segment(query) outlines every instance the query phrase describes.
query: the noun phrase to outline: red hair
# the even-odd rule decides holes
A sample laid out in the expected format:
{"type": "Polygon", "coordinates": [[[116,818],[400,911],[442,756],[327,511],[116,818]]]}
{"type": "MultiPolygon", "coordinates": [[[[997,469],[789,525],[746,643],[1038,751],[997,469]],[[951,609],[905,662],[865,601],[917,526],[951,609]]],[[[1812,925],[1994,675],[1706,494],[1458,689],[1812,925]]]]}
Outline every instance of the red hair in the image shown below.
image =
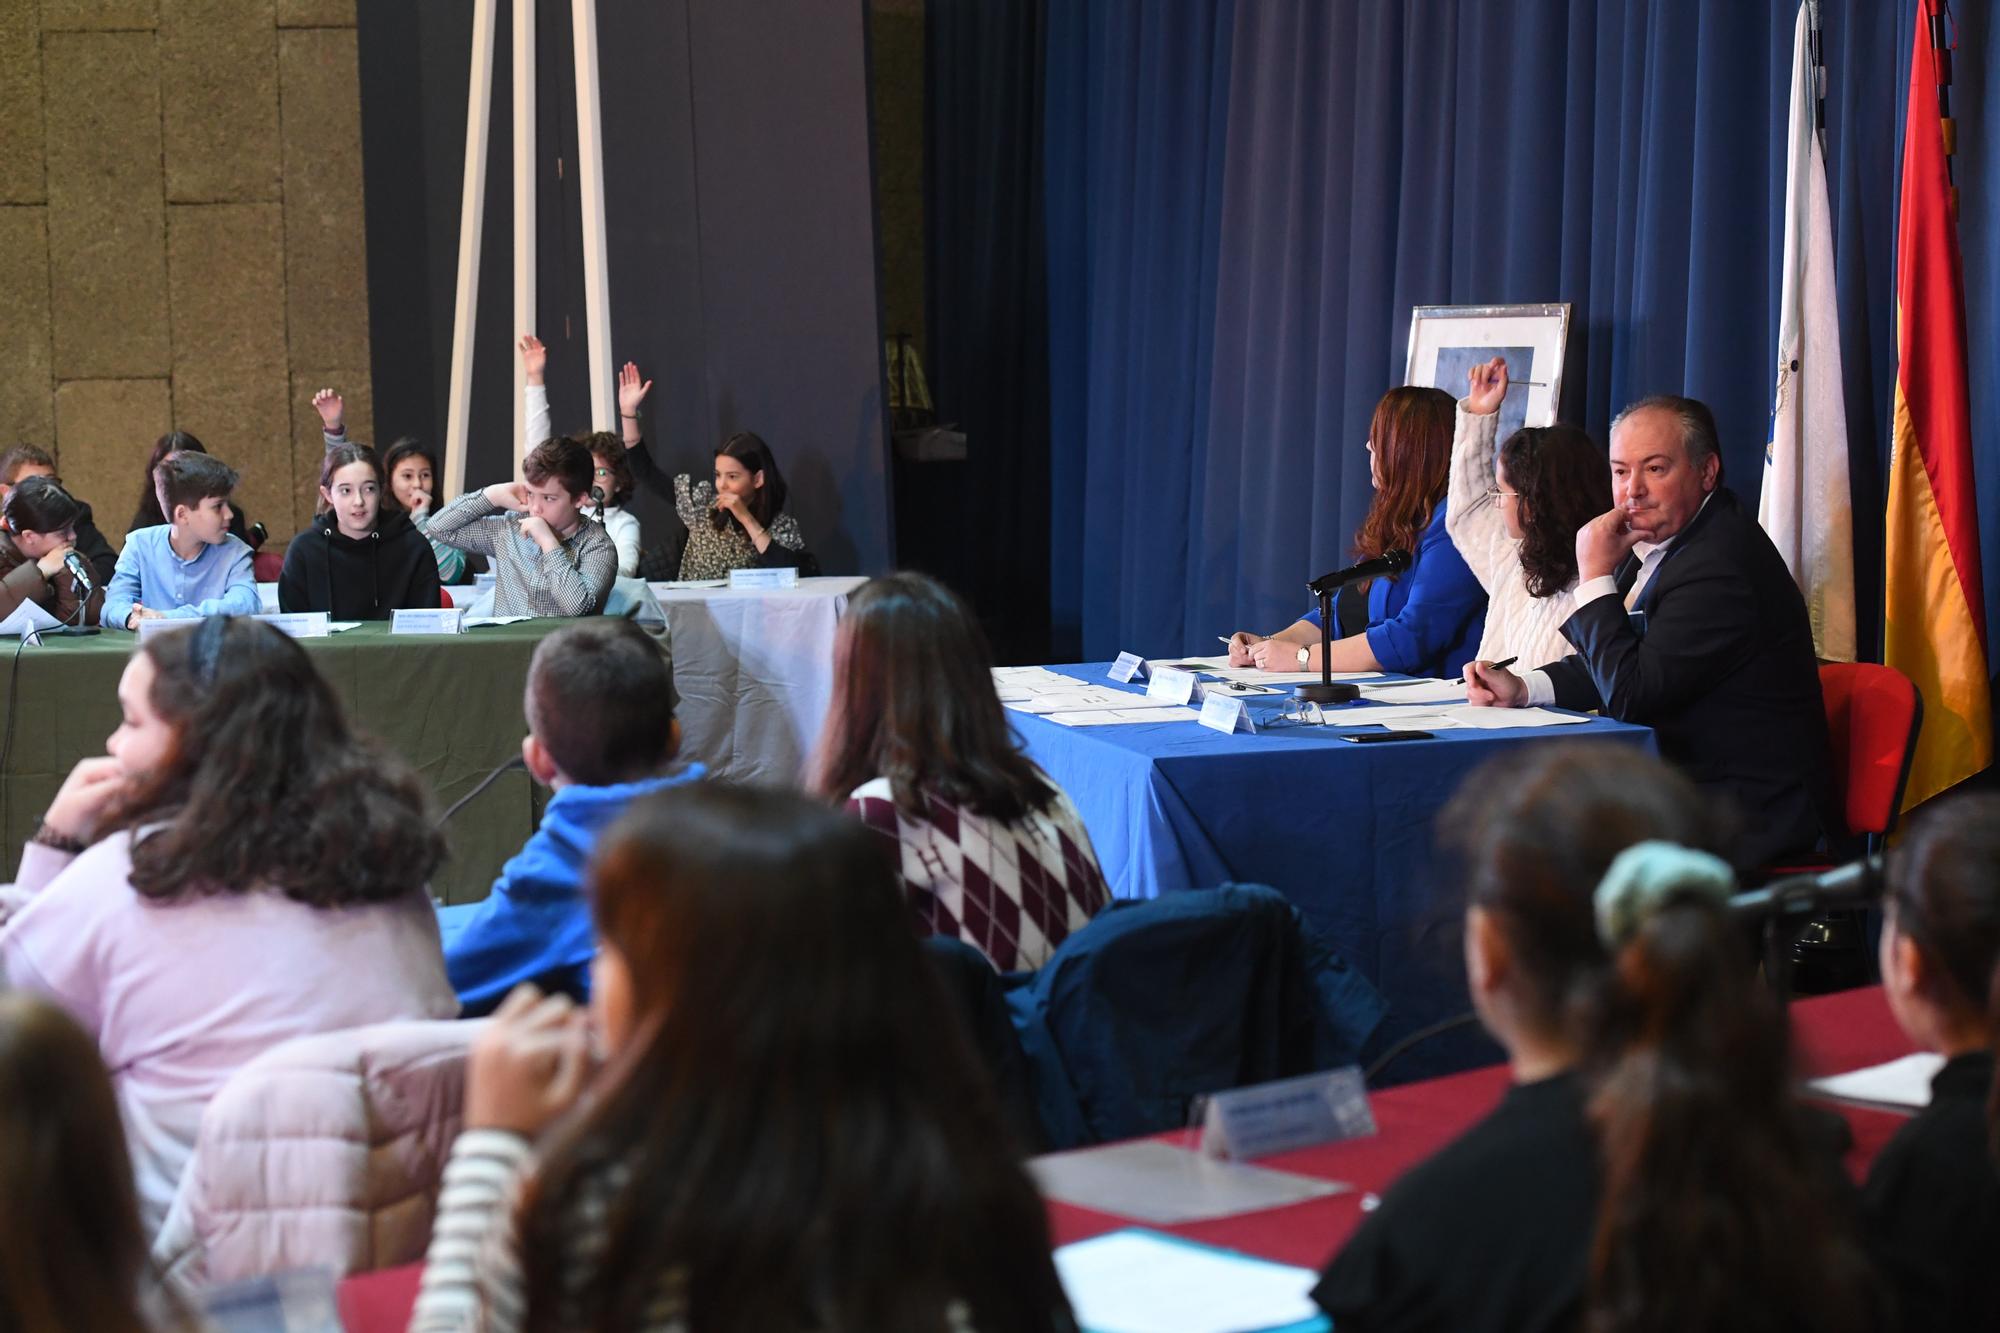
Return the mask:
{"type": "Polygon", "coordinates": [[[1446,492],[1453,433],[1455,400],[1443,390],[1419,386],[1402,386],[1389,390],[1376,405],[1368,436],[1373,445],[1381,484],[1354,540],[1356,559],[1370,559],[1397,548],[1414,554],[1420,536],[1446,492]]]}

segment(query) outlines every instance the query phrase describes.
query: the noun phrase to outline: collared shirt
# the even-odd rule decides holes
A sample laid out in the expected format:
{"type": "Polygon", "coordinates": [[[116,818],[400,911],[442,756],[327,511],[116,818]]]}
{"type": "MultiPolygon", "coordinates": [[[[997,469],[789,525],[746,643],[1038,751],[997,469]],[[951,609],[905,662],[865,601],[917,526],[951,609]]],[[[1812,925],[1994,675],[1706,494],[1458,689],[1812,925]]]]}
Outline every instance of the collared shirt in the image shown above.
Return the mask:
{"type": "Polygon", "coordinates": [[[161,525],[129,532],[107,592],[101,622],[122,629],[135,605],[143,605],[170,618],[195,619],[216,615],[255,615],[262,609],[254,578],[252,549],[237,537],[226,535],[220,544],[203,546],[193,559],[183,559],[171,548],[172,525],[161,525]]]}
{"type": "Polygon", "coordinates": [[[459,497],[431,517],[426,536],[490,558],[496,578],[492,614],[499,616],[578,616],[602,613],[617,577],[618,555],[615,545],[598,521],[583,517],[574,533],[547,552],[519,531],[524,515],[495,506],[477,489],[459,497]]]}

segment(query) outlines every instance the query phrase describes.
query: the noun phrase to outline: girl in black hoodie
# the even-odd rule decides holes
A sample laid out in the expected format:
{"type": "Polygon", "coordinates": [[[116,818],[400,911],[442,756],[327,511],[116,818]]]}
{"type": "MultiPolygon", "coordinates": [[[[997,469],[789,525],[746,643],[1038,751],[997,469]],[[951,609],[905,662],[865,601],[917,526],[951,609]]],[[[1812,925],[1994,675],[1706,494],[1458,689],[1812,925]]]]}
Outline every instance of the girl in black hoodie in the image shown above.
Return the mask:
{"type": "Polygon", "coordinates": [[[383,620],[397,608],[434,608],[441,604],[437,565],[428,541],[400,509],[382,507],[383,477],[372,448],[347,443],[325,451],[319,490],[324,507],[312,525],[289,543],[279,583],[279,605],[283,612],[325,611],[335,620],[383,620]]]}

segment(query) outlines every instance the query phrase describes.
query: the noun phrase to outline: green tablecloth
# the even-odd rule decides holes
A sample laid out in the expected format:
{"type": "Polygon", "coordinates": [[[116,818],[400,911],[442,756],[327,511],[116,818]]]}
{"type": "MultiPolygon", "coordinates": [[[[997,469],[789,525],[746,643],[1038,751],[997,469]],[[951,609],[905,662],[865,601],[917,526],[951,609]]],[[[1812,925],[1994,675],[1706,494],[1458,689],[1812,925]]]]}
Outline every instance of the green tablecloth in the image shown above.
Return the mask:
{"type": "MultiPolygon", "coordinates": [[[[568,621],[553,619],[479,628],[458,636],[391,636],[384,622],[301,642],[344,702],[356,727],[377,735],[429,780],[441,813],[500,764],[517,755],[525,727],[521,702],[527,664],[538,640],[568,621]]],[[[0,759],[0,881],[11,880],[22,843],[32,834],[43,810],[77,760],[104,752],[104,741],[120,722],[116,683],[138,639],[135,634],[108,630],[97,636],[61,639],[15,651],[16,640],[0,640],[0,738],[11,721],[12,737],[0,759]]],[[[448,828],[451,856],[431,887],[445,901],[455,903],[483,898],[497,871],[535,829],[546,794],[519,770],[508,772],[455,816],[448,828]]]]}

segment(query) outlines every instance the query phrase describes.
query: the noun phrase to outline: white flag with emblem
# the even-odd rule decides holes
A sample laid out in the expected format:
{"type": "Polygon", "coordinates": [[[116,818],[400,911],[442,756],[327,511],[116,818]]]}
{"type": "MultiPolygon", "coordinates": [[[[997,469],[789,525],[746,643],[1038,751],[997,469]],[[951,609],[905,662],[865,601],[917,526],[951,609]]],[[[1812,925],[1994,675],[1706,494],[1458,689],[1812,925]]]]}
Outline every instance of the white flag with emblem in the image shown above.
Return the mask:
{"type": "Polygon", "coordinates": [[[1789,125],[1781,303],[1774,401],[1759,506],[1759,521],[1781,553],[1801,589],[1809,611],[1817,656],[1826,661],[1853,661],[1856,655],[1853,548],[1847,441],[1836,298],[1834,256],[1823,151],[1815,124],[1817,94],[1807,2],[1801,4],[1796,29],[1789,125]]]}

